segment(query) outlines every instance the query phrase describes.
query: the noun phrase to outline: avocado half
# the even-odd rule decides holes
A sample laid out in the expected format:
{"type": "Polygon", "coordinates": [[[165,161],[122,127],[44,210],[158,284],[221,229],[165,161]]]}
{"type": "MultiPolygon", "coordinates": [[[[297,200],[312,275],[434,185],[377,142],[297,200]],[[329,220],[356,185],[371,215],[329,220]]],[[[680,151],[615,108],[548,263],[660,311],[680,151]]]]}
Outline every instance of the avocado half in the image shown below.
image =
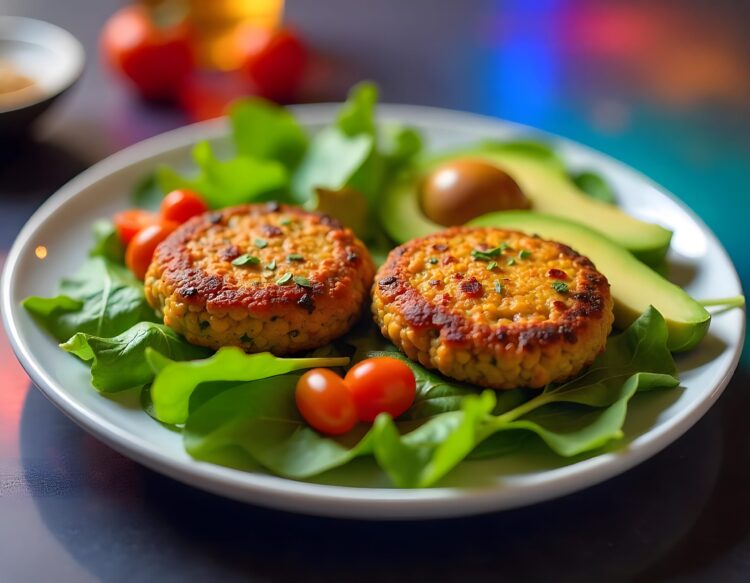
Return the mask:
{"type": "Polygon", "coordinates": [[[608,278],[615,305],[615,325],[624,329],[650,306],[656,308],[665,319],[669,330],[668,347],[673,352],[685,351],[697,345],[707,332],[711,317],[707,310],[692,298],[682,289],[661,276],[610,239],[585,225],[555,216],[529,211],[507,211],[484,215],[470,222],[471,226],[488,226],[521,231],[566,244],[593,261],[599,271],[608,278]]]}
{"type": "Polygon", "coordinates": [[[472,158],[495,164],[514,179],[532,204],[532,210],[573,220],[603,233],[641,260],[651,265],[657,264],[664,259],[670,244],[672,232],[660,226],[635,219],[614,206],[591,197],[582,192],[567,175],[559,159],[546,148],[522,143],[482,145],[429,159],[396,179],[385,194],[381,210],[382,222],[390,237],[399,243],[440,230],[445,228],[425,217],[420,205],[420,186],[425,175],[442,163],[454,158],[472,158]]]}

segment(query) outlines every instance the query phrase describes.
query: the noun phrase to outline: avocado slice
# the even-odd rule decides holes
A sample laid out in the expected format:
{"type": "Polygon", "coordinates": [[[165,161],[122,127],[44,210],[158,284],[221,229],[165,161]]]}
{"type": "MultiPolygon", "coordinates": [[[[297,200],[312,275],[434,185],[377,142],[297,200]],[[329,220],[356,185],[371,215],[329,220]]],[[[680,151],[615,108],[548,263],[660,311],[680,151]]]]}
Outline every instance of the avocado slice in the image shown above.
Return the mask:
{"type": "Polygon", "coordinates": [[[422,178],[434,168],[450,159],[467,157],[495,164],[514,178],[531,203],[533,210],[574,220],[606,234],[610,238],[648,264],[658,264],[665,256],[671,241],[671,231],[660,226],[633,218],[615,206],[588,196],[568,177],[560,160],[550,150],[532,143],[511,143],[482,144],[476,147],[438,156],[422,162],[419,166],[400,176],[386,192],[381,207],[382,222],[389,235],[399,243],[443,229],[426,217],[421,210],[419,192],[422,178]]]}
{"type": "Polygon", "coordinates": [[[487,226],[521,231],[566,244],[591,259],[597,267],[609,280],[614,301],[615,325],[624,329],[651,305],[659,311],[666,320],[669,331],[668,346],[672,352],[685,351],[697,345],[707,332],[711,316],[704,308],[684,291],[639,261],[630,253],[602,234],[582,224],[555,216],[529,211],[507,211],[483,215],[470,222],[472,226],[487,226]]]}

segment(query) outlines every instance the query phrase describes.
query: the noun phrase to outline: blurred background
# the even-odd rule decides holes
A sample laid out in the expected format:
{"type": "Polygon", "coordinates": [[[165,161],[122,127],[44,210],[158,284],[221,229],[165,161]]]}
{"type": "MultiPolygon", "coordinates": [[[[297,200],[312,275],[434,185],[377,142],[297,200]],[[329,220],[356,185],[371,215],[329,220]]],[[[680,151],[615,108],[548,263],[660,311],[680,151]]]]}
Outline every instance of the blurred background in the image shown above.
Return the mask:
{"type": "MultiPolygon", "coordinates": [[[[132,5],[116,0],[0,0],[0,14],[40,18],[69,30],[87,51],[83,76],[38,122],[26,139],[0,137],[0,263],[26,218],[58,187],[91,164],[134,142],[188,123],[221,115],[229,101],[241,95],[262,95],[281,102],[341,101],[354,82],[368,78],[380,85],[382,101],[446,107],[495,116],[540,128],[592,146],[640,170],[693,208],[720,238],[735,262],[746,291],[750,288],[750,248],[746,239],[750,209],[750,1],[620,0],[595,2],[570,0],[147,0],[132,5]],[[168,75],[154,74],[147,63],[161,62],[168,75]]],[[[279,551],[291,530],[309,538],[335,526],[351,556],[341,572],[330,560],[321,562],[326,573],[350,573],[369,556],[358,537],[387,545],[394,533],[391,529],[283,515],[222,501],[156,476],[114,453],[80,431],[33,391],[0,331],[0,388],[0,452],[1,508],[25,527],[13,544],[0,543],[0,564],[20,569],[26,541],[36,541],[62,572],[82,581],[89,576],[117,579],[134,548],[148,563],[149,573],[169,580],[195,547],[210,558],[195,559],[196,576],[216,574],[216,564],[229,565],[222,574],[230,579],[250,569],[264,578],[294,580],[317,550],[279,551]],[[263,538],[237,526],[218,534],[216,516],[229,514],[265,530],[263,538]],[[133,534],[141,529],[166,546],[167,556],[157,556],[133,534]],[[193,522],[182,514],[186,501],[199,513],[193,522]],[[238,541],[263,551],[250,560],[238,541]],[[98,535],[96,544],[81,531],[82,523],[98,535]],[[83,450],[88,462],[75,461],[75,453],[83,450]],[[286,561],[285,576],[277,572],[278,561],[286,561]]],[[[405,545],[429,532],[430,542],[405,553],[391,549],[385,555],[399,563],[404,575],[434,571],[434,579],[461,573],[488,578],[497,557],[480,549],[483,539],[512,548],[516,557],[503,565],[510,574],[560,577],[560,569],[542,566],[517,539],[557,545],[552,563],[610,578],[747,580],[750,567],[750,481],[744,413],[750,405],[750,351],[746,346],[742,367],[717,407],[680,441],[646,464],[605,485],[532,509],[505,514],[503,523],[487,518],[403,528],[395,542],[405,545]],[[454,552],[475,562],[470,567],[449,563],[454,552]],[[588,520],[593,525],[589,533],[570,530],[588,520]]]]}

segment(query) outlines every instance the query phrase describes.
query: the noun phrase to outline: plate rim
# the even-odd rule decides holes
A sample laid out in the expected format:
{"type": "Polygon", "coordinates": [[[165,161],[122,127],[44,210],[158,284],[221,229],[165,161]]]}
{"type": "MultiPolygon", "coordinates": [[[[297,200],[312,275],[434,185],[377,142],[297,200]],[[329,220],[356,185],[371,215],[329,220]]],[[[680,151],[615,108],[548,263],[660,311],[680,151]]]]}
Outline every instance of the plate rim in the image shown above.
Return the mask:
{"type": "MultiPolygon", "coordinates": [[[[0,283],[0,313],[11,345],[20,363],[43,394],[77,424],[120,453],[152,469],[195,487],[250,503],[299,513],[345,518],[388,519],[428,519],[470,515],[516,508],[563,496],[595,485],[622,473],[656,454],[681,436],[701,418],[720,396],[732,377],[740,359],[745,336],[745,317],[741,318],[738,343],[721,379],[706,398],[636,438],[625,449],[606,453],[566,466],[545,471],[534,478],[543,477],[508,496],[507,490],[496,486],[481,488],[439,487],[411,490],[328,485],[303,482],[276,476],[246,472],[195,460],[186,462],[172,458],[98,414],[89,412],[72,397],[34,357],[18,328],[11,293],[14,276],[21,254],[31,237],[60,206],[111,174],[160,154],[185,147],[199,140],[224,138],[229,126],[225,117],[180,127],[133,144],[99,161],[61,187],[35,211],[18,234],[7,256],[0,283]]],[[[618,169],[649,185],[678,205],[717,247],[730,267],[734,286],[741,290],[742,286],[734,264],[719,240],[694,211],[674,195],[637,170],[604,153],[569,139],[522,124],[468,112],[427,106],[382,104],[378,108],[379,119],[408,119],[433,117],[444,118],[431,124],[445,128],[461,126],[467,122],[489,124],[527,136],[539,136],[554,144],[564,144],[603,159],[618,169]]],[[[290,106],[303,126],[330,121],[340,102],[290,106]]]]}

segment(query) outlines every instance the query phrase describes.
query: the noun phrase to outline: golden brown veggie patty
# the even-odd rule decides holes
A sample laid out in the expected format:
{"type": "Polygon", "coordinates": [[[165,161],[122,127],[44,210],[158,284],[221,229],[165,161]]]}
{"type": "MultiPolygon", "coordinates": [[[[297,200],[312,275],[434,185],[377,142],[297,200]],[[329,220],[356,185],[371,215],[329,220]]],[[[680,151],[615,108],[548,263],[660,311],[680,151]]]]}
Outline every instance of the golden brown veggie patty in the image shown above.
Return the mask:
{"type": "Polygon", "coordinates": [[[559,382],[576,374],[604,349],[613,321],[613,303],[606,278],[596,270],[591,261],[565,245],[516,232],[490,228],[455,227],[407,243],[393,250],[377,274],[373,290],[373,312],[382,332],[411,358],[452,378],[498,389],[521,387],[539,388],[551,382],[559,382]]]}
{"type": "Polygon", "coordinates": [[[249,352],[270,351],[278,355],[320,347],[346,332],[359,316],[373,277],[374,267],[367,249],[351,232],[329,217],[304,211],[296,207],[268,203],[235,207],[204,214],[188,221],[158,246],[145,279],[145,291],[148,302],[163,316],[165,324],[183,335],[192,343],[213,348],[230,345],[239,346],[249,352]]]}

